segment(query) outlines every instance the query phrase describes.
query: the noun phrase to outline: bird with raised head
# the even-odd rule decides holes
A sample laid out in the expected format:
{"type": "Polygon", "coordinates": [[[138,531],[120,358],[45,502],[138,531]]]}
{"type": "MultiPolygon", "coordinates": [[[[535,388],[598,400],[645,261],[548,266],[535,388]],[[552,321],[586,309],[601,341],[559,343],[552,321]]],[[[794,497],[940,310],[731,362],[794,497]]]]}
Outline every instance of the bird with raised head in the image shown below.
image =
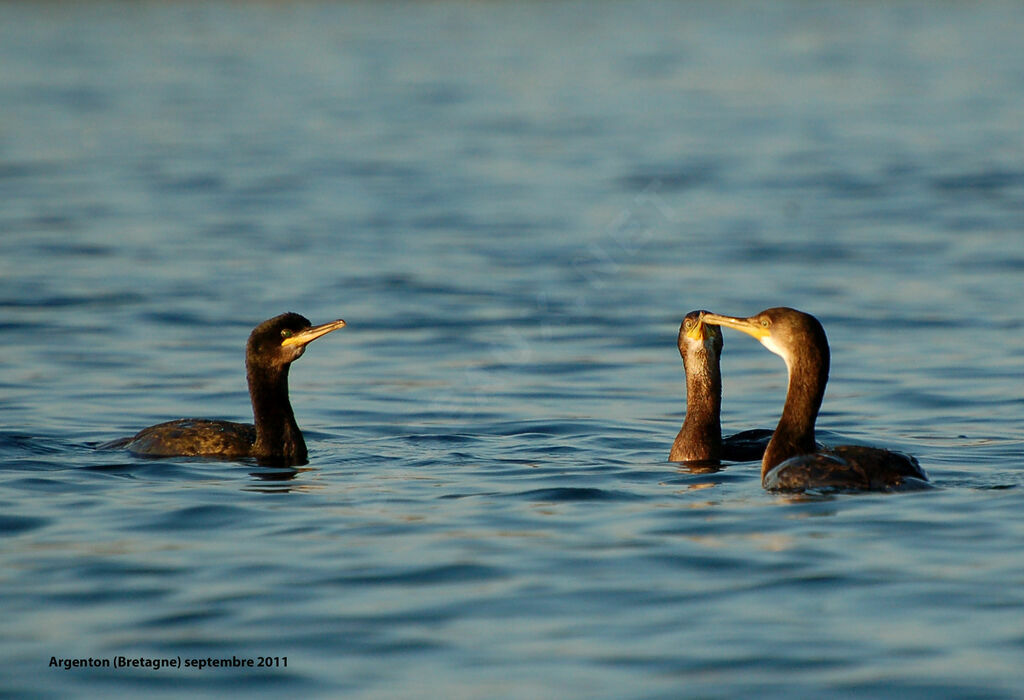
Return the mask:
{"type": "Polygon", "coordinates": [[[246,371],[255,424],[218,420],[189,418],[171,421],[145,428],[132,437],[110,443],[106,447],[124,447],[134,454],[152,457],[197,456],[237,459],[249,457],[265,463],[287,466],[301,465],[307,462],[307,449],[302,433],[297,424],[289,399],[288,376],[291,363],[301,357],[310,342],[346,325],[344,319],[313,326],[307,318],[295,313],[286,313],[260,323],[250,334],[246,347],[246,371]]]}
{"type": "Polygon", "coordinates": [[[914,457],[885,449],[855,445],[843,445],[821,450],[815,442],[815,424],[823,398],[830,367],[830,351],[824,328],[814,316],[788,307],[769,308],[747,319],[705,312],[700,318],[703,323],[729,327],[743,332],[759,340],[767,349],[783,358],[788,370],[788,387],[781,417],[762,459],[762,483],[766,489],[784,491],[801,491],[809,489],[863,490],[890,490],[904,488],[919,488],[927,483],[927,476],[914,457]]]}
{"type": "Polygon", "coordinates": [[[686,462],[752,461],[760,459],[772,434],[771,430],[757,429],[744,431],[722,439],[720,418],[722,387],[720,358],[724,346],[720,327],[700,321],[703,315],[709,312],[698,310],[687,314],[681,324],[677,344],[683,363],[686,380],[686,412],[683,424],[675,439],[670,452],[669,461],[686,462]]]}

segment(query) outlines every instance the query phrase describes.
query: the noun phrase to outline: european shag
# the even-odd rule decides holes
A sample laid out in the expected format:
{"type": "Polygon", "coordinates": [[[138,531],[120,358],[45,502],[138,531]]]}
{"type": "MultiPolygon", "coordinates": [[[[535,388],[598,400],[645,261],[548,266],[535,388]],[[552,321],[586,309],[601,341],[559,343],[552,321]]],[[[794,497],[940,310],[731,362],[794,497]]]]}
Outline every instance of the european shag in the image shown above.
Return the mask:
{"type": "Polygon", "coordinates": [[[286,313],[259,324],[250,334],[246,347],[246,369],[255,425],[219,420],[183,419],[162,423],[144,429],[131,438],[113,444],[125,447],[134,454],[155,457],[186,456],[206,456],[233,459],[251,457],[263,463],[288,466],[301,465],[307,462],[307,449],[289,400],[288,377],[290,365],[304,353],[306,346],[314,340],[346,325],[343,319],[312,327],[309,320],[297,313],[286,313]]]}
{"type": "Polygon", "coordinates": [[[707,311],[692,311],[686,315],[680,327],[678,338],[678,349],[683,361],[686,378],[686,413],[684,421],[670,452],[669,461],[686,462],[750,461],[761,459],[773,431],[762,429],[750,430],[722,439],[720,416],[722,384],[720,369],[720,358],[723,347],[723,338],[718,326],[702,322],[701,318],[707,311]]]}
{"type": "Polygon", "coordinates": [[[815,443],[815,423],[822,401],[828,377],[830,353],[826,335],[820,323],[814,316],[791,308],[781,307],[768,309],[746,319],[705,313],[702,322],[730,327],[748,334],[759,340],[767,349],[783,358],[788,368],[788,388],[781,417],[762,459],[762,483],[766,489],[782,491],[802,491],[808,489],[866,490],[890,490],[902,487],[920,487],[928,478],[913,456],[878,448],[857,446],[837,446],[821,451],[815,443]]]}

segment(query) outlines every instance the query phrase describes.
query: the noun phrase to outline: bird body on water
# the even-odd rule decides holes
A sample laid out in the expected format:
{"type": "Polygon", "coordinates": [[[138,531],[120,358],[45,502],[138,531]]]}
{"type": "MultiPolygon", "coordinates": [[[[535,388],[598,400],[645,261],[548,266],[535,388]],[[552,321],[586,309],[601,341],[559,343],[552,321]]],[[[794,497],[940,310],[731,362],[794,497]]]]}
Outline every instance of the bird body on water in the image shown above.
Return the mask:
{"type": "Polygon", "coordinates": [[[704,313],[701,322],[734,328],[755,337],[768,349],[784,359],[789,375],[787,392],[782,415],[762,458],[762,483],[767,490],[800,491],[808,489],[865,490],[887,490],[922,487],[927,481],[927,476],[914,457],[880,448],[851,445],[819,450],[815,440],[815,423],[823,398],[830,366],[830,353],[825,330],[814,316],[788,307],[776,307],[747,318],[741,318],[704,313]]]}
{"type": "Polygon", "coordinates": [[[720,367],[720,358],[723,347],[723,338],[718,326],[701,322],[701,318],[705,311],[692,311],[686,315],[680,327],[677,345],[683,361],[686,379],[687,402],[684,422],[674,441],[668,461],[683,462],[751,461],[760,459],[773,431],[760,429],[743,431],[727,438],[722,439],[720,415],[722,386],[720,367]]]}
{"type": "Polygon", "coordinates": [[[246,371],[255,424],[238,423],[229,421],[187,418],[166,422],[143,429],[133,437],[107,445],[127,448],[131,453],[152,457],[203,456],[233,459],[251,457],[263,462],[289,466],[304,464],[307,459],[307,449],[290,404],[288,388],[288,374],[291,363],[303,354],[307,345],[317,338],[346,325],[341,319],[316,326],[300,314],[286,313],[263,322],[252,331],[246,344],[246,371]]]}

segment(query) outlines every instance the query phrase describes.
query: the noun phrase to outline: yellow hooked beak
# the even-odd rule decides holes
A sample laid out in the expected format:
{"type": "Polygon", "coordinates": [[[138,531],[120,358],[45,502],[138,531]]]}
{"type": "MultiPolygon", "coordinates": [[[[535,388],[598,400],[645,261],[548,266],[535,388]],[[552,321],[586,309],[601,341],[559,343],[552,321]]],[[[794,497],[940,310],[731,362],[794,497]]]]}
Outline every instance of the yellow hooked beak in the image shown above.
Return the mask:
{"type": "Polygon", "coordinates": [[[705,326],[702,320],[698,320],[693,327],[686,331],[686,335],[689,339],[703,342],[706,336],[705,331],[705,326]]]}
{"type": "Polygon", "coordinates": [[[724,326],[744,332],[761,341],[770,336],[770,330],[768,326],[762,323],[758,317],[743,318],[719,315],[709,312],[702,315],[701,319],[702,323],[724,326]]]}
{"type": "Polygon", "coordinates": [[[314,340],[335,330],[345,327],[346,323],[343,319],[339,319],[331,322],[311,327],[282,340],[282,347],[297,346],[303,347],[314,340]]]}

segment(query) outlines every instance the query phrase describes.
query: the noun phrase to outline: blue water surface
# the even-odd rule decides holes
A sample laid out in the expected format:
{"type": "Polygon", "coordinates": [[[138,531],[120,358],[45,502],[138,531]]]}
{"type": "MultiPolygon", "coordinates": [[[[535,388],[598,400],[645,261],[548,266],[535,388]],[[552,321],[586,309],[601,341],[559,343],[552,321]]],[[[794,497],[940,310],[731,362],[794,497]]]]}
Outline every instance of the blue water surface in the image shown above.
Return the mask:
{"type": "MultiPolygon", "coordinates": [[[[0,690],[13,696],[210,695],[514,698],[736,697],[1015,698],[1024,693],[1024,321],[1020,312],[1024,277],[1024,7],[1018,3],[808,3],[774,2],[0,3],[0,690]],[[679,320],[692,308],[744,316],[774,305],[796,306],[820,317],[832,343],[832,372],[819,427],[847,439],[914,453],[938,488],[917,493],[785,497],[761,489],[757,463],[693,470],[664,461],[683,416],[683,375],[675,344],[679,320]],[[291,397],[311,455],[298,471],[203,459],[145,460],[95,445],[184,415],[249,420],[242,347],[254,324],[290,309],[319,322],[345,317],[349,327],[316,342],[291,371],[291,397]],[[270,668],[52,668],[53,659],[115,659],[276,659],[270,668]]],[[[773,426],[785,395],[785,364],[748,337],[726,332],[724,429],[773,426]]]]}

